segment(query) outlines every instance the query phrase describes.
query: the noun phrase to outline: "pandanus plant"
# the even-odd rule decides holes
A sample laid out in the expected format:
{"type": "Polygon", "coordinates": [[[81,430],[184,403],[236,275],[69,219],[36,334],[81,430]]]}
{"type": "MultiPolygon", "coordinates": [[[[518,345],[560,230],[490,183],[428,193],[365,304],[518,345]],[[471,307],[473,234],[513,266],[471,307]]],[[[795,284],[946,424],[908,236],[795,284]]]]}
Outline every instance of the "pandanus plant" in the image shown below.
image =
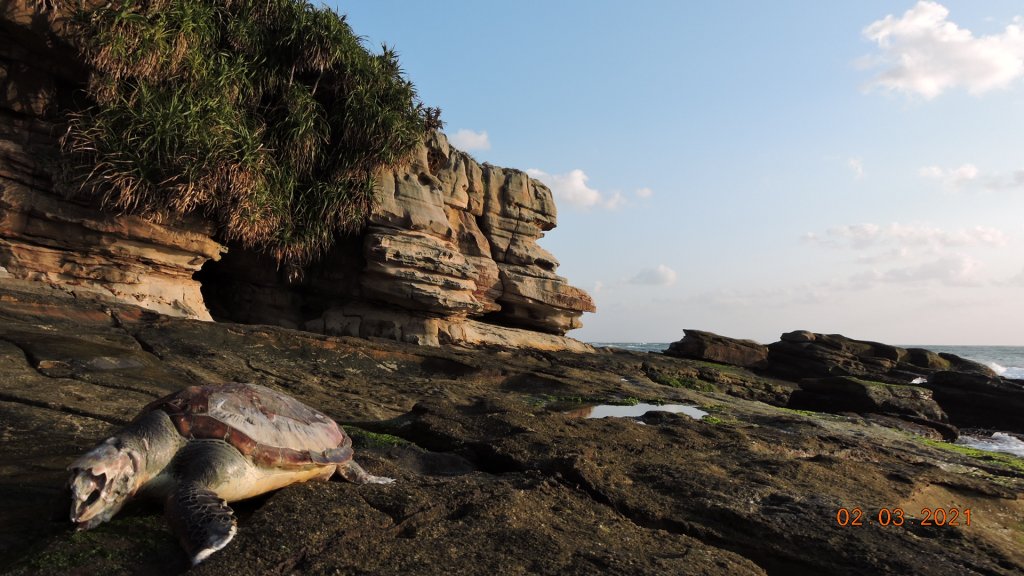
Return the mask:
{"type": "Polygon", "coordinates": [[[65,5],[72,14],[72,40],[92,70],[78,107],[67,112],[67,131],[62,141],[67,160],[63,183],[70,194],[92,194],[108,209],[140,214],[155,219],[199,212],[217,222],[222,239],[269,253],[294,276],[330,246],[336,235],[359,230],[374,205],[375,173],[401,165],[428,131],[440,127],[439,110],[423,106],[400,67],[395,51],[385,47],[378,53],[370,52],[342,17],[327,8],[317,8],[302,0],[147,0],[65,5]]]}

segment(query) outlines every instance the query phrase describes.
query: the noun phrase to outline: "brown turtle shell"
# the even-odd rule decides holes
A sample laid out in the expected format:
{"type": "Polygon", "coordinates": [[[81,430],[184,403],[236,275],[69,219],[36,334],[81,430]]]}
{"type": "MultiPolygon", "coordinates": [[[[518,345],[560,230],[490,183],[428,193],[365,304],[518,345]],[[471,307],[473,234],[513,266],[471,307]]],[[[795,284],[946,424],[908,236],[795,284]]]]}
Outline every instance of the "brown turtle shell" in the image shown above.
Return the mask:
{"type": "Polygon", "coordinates": [[[193,386],[148,404],[143,414],[157,409],[166,412],[180,433],[188,439],[220,439],[229,443],[259,466],[271,468],[297,469],[343,463],[352,460],[352,440],[332,419],[288,396],[257,384],[232,383],[218,386],[193,386]]]}

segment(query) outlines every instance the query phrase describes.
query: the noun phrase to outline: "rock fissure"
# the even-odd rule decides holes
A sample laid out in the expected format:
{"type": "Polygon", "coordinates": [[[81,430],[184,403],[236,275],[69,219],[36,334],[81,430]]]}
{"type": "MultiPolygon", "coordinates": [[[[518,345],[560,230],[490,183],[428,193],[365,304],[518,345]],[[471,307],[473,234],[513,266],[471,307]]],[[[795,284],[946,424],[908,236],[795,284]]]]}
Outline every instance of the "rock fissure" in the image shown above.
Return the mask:
{"type": "Polygon", "coordinates": [[[125,419],[101,413],[79,409],[58,403],[25,398],[20,396],[0,391],[0,401],[7,402],[40,408],[87,418],[102,421],[111,424],[121,426],[127,425],[131,420],[125,419]]]}

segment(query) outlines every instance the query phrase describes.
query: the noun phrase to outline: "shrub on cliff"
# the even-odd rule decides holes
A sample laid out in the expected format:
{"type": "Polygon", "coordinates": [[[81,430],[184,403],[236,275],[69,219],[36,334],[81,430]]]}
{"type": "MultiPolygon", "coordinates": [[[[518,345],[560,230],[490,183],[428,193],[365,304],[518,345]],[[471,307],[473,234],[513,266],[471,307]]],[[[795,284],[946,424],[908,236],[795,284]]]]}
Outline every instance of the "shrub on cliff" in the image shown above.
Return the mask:
{"type": "Polygon", "coordinates": [[[268,252],[294,273],[324,251],[337,233],[360,229],[374,201],[374,172],[402,163],[428,129],[439,126],[437,109],[425,108],[417,99],[413,85],[402,75],[395,53],[385,47],[380,55],[369,52],[340,15],[302,0],[151,0],[96,3],[75,9],[73,40],[91,69],[84,105],[68,113],[68,130],[62,144],[69,157],[67,177],[70,190],[98,194],[105,207],[155,217],[201,211],[216,220],[225,239],[268,252]]]}

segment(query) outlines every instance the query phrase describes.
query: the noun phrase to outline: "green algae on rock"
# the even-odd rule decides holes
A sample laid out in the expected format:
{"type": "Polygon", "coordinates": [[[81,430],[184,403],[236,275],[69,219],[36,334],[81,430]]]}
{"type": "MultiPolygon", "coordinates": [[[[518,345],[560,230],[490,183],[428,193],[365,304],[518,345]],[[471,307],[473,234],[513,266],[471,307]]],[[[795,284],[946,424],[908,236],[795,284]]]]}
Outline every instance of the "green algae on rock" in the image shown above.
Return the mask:
{"type": "Polygon", "coordinates": [[[126,306],[109,306],[106,313],[92,314],[102,305],[57,294],[26,293],[0,288],[0,364],[9,378],[0,381],[0,572],[25,575],[75,563],[80,574],[179,573],[188,567],[157,510],[141,507],[104,525],[101,541],[72,535],[65,514],[53,522],[39,513],[60,499],[67,463],[153,395],[123,392],[135,380],[130,369],[104,369],[114,341],[127,354],[146,354],[175,389],[186,383],[248,380],[292,394],[334,418],[386,436],[379,448],[367,441],[359,454],[368,466],[398,480],[401,489],[367,491],[339,482],[296,485],[248,503],[235,541],[194,570],[195,574],[349,573],[384,574],[399,569],[410,574],[583,573],[641,574],[890,573],[945,574],[955,565],[965,574],[1019,574],[1024,568],[1021,540],[1024,536],[1024,475],[1017,469],[911,436],[891,418],[875,415],[799,413],[747,398],[738,391],[743,372],[708,392],[658,385],[645,377],[644,363],[664,374],[699,372],[697,362],[658,354],[541,352],[436,348],[319,335],[273,327],[205,323],[146,314],[126,306]],[[537,407],[537,397],[636,398],[710,407],[722,423],[653,411],[637,422],[612,418],[588,420],[537,407]],[[838,508],[901,508],[914,513],[903,527],[842,527],[835,522],[838,508]],[[953,506],[972,509],[972,527],[925,526],[921,524],[920,509],[953,506]],[[42,359],[40,343],[56,333],[74,341],[42,359]],[[63,362],[71,369],[56,378],[38,367],[38,359],[63,362]],[[176,554],[181,556],[157,566],[139,559],[176,554]]]}

